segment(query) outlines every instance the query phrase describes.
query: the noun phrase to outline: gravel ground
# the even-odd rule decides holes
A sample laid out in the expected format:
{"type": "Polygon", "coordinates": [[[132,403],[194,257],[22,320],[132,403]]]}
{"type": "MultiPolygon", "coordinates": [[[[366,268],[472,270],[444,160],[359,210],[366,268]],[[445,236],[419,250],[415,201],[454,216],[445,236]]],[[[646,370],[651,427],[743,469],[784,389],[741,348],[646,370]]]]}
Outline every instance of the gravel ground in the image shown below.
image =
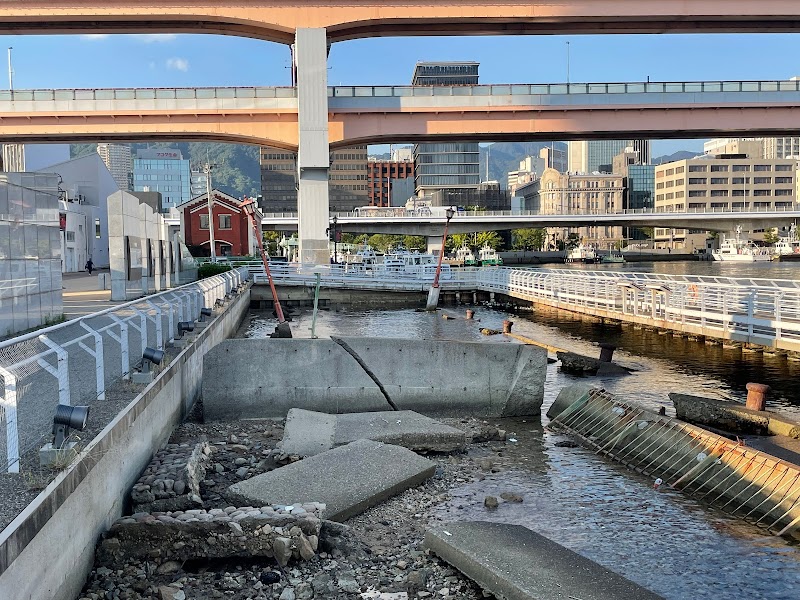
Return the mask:
{"type": "MultiPolygon", "coordinates": [[[[0,531],[15,519],[57,475],[65,465],[54,465],[50,467],[40,467],[39,462],[39,448],[50,440],[47,435],[32,449],[22,454],[19,474],[0,473],[0,531]]],[[[91,402],[87,427],[83,432],[72,432],[71,440],[77,441],[77,451],[84,447],[100,433],[146,386],[142,384],[135,384],[129,381],[120,380],[106,389],[106,399],[91,402]]],[[[178,352],[175,348],[170,348],[162,365],[153,367],[156,373],[168,365],[178,352]]]]}
{"type": "MultiPolygon", "coordinates": [[[[197,600],[224,598],[233,600],[382,598],[389,600],[408,598],[456,598],[469,600],[489,597],[472,582],[426,551],[422,545],[425,529],[436,520],[433,509],[450,499],[449,490],[519,463],[518,444],[505,441],[504,429],[512,429],[521,423],[505,421],[497,424],[468,419],[450,419],[443,422],[467,431],[474,437],[465,454],[428,456],[439,465],[433,478],[347,521],[350,531],[347,544],[333,549],[321,547],[321,552],[309,562],[293,562],[283,570],[273,560],[197,561],[158,567],[152,563],[136,562],[117,572],[101,567],[91,572],[80,600],[116,599],[197,600]]],[[[283,433],[283,423],[268,421],[205,424],[189,421],[176,428],[170,441],[174,443],[208,441],[215,450],[201,492],[206,509],[228,507],[223,491],[232,483],[275,468],[295,457],[281,457],[272,452],[283,433]]],[[[484,498],[475,498],[474,502],[483,504],[484,498]]]]}

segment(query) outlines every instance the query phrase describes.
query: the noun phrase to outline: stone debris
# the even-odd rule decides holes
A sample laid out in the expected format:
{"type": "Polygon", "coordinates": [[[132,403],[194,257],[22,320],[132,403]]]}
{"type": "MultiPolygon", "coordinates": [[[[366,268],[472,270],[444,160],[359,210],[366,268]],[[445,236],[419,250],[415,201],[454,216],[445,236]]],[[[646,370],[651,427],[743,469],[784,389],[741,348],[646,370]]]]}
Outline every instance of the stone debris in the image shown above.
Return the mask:
{"type": "Polygon", "coordinates": [[[367,509],[402,491],[419,484],[433,475],[437,467],[434,463],[402,447],[366,440],[359,440],[232,485],[228,489],[228,498],[235,503],[265,504],[284,503],[292,499],[303,501],[320,501],[326,503],[329,520],[342,521],[367,509]]]}
{"type": "Polygon", "coordinates": [[[205,478],[206,468],[210,461],[211,447],[204,442],[195,445],[185,444],[170,444],[157,453],[133,488],[131,494],[135,512],[172,511],[190,509],[202,505],[200,493],[200,482],[205,478]]]}
{"type": "Polygon", "coordinates": [[[632,370],[611,362],[603,362],[598,359],[581,355],[571,352],[556,352],[557,357],[561,362],[561,371],[580,376],[595,376],[624,375],[629,374],[632,370]]]}
{"type": "Polygon", "coordinates": [[[288,414],[281,448],[285,455],[311,456],[360,439],[367,439],[404,447],[417,452],[439,452],[448,453],[465,450],[467,440],[465,432],[413,411],[385,411],[334,415],[294,408],[288,414]]]}
{"type": "Polygon", "coordinates": [[[243,557],[271,557],[284,567],[292,558],[310,560],[314,556],[318,546],[324,505],[316,503],[265,506],[258,508],[248,506],[209,510],[193,509],[185,511],[146,513],[139,513],[118,520],[104,536],[97,549],[96,563],[112,568],[118,568],[133,559],[149,559],[159,564],[162,573],[177,570],[182,562],[191,559],[243,557]]]}

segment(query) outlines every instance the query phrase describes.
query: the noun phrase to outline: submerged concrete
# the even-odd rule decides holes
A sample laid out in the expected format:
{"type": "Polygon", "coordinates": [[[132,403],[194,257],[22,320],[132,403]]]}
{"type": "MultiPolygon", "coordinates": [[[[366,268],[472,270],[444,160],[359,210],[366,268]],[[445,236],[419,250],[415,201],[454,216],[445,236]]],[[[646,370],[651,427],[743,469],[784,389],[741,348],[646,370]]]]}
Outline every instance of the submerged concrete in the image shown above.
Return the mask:
{"type": "Polygon", "coordinates": [[[465,449],[466,443],[466,432],[446,425],[413,411],[388,411],[334,415],[299,409],[291,409],[288,414],[281,447],[285,454],[309,456],[361,439],[367,439],[397,445],[419,452],[452,452],[465,449]]]}
{"type": "Polygon", "coordinates": [[[434,463],[404,448],[368,440],[359,440],[230,486],[227,493],[229,501],[242,505],[288,505],[294,503],[321,502],[326,505],[326,518],[335,521],[343,521],[403,491],[421,483],[433,475],[437,467],[434,463]]]}
{"type": "Polygon", "coordinates": [[[426,532],[425,545],[441,558],[473,580],[485,590],[504,600],[560,600],[570,598],[585,600],[658,600],[660,596],[522,526],[487,522],[448,523],[426,532]]]}
{"type": "Polygon", "coordinates": [[[466,415],[489,417],[512,416],[538,416],[543,400],[547,361],[545,349],[527,345],[381,338],[344,338],[335,341],[328,339],[243,339],[227,340],[205,357],[203,377],[204,416],[208,421],[250,418],[284,418],[292,407],[334,414],[391,410],[413,410],[432,417],[458,417],[466,415]],[[236,393],[230,392],[235,381],[236,393]]]}
{"type": "Polygon", "coordinates": [[[800,438],[800,423],[794,421],[774,412],[753,410],[741,404],[733,402],[691,395],[675,393],[670,393],[669,397],[676,409],[676,416],[680,419],[688,422],[722,429],[735,433],[766,435],[778,435],[794,438],[800,438]]]}

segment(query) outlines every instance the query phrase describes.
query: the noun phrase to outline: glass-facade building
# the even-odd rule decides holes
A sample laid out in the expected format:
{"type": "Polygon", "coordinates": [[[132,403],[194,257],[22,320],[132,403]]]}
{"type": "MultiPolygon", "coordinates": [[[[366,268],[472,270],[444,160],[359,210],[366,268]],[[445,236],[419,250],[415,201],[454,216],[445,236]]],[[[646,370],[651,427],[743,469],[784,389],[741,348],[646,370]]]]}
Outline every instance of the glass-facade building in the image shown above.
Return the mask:
{"type": "Polygon", "coordinates": [[[568,171],[574,173],[583,173],[590,174],[595,172],[604,173],[612,173],[613,158],[622,152],[628,147],[632,147],[640,156],[640,162],[650,163],[650,145],[648,140],[588,140],[586,141],[572,141],[568,143],[568,171]]]}
{"type": "Polygon", "coordinates": [[[160,192],[162,196],[162,204],[164,212],[191,199],[191,174],[189,160],[183,158],[182,153],[176,149],[149,149],[139,151],[133,162],[133,191],[160,192]]]}
{"type": "MultiPolygon", "coordinates": [[[[472,142],[448,142],[444,143],[420,144],[414,146],[415,180],[415,191],[418,196],[429,196],[442,189],[476,189],[480,183],[479,144],[472,142]]],[[[456,85],[477,85],[479,64],[474,62],[444,62],[440,63],[417,63],[411,84],[416,86],[435,85],[439,86],[456,85]]]]}
{"type": "Polygon", "coordinates": [[[631,209],[655,209],[655,165],[628,165],[627,184],[627,204],[624,208],[631,209]]]}

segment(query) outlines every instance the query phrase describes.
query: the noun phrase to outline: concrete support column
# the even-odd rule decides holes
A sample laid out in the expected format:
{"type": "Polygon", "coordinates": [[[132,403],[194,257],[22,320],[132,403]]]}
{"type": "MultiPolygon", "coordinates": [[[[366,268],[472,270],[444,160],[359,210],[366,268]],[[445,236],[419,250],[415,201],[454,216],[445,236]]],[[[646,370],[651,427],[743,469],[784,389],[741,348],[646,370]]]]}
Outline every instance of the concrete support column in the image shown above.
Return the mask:
{"type": "Polygon", "coordinates": [[[325,28],[301,28],[297,30],[293,53],[298,99],[299,143],[298,156],[298,215],[299,260],[306,263],[329,264],[330,260],[326,231],[329,219],[329,203],[328,172],[330,164],[328,123],[327,72],[327,58],[328,46],[325,28]]]}
{"type": "Polygon", "coordinates": [[[427,236],[427,252],[431,254],[438,255],[442,250],[443,236],[427,236]]]}

